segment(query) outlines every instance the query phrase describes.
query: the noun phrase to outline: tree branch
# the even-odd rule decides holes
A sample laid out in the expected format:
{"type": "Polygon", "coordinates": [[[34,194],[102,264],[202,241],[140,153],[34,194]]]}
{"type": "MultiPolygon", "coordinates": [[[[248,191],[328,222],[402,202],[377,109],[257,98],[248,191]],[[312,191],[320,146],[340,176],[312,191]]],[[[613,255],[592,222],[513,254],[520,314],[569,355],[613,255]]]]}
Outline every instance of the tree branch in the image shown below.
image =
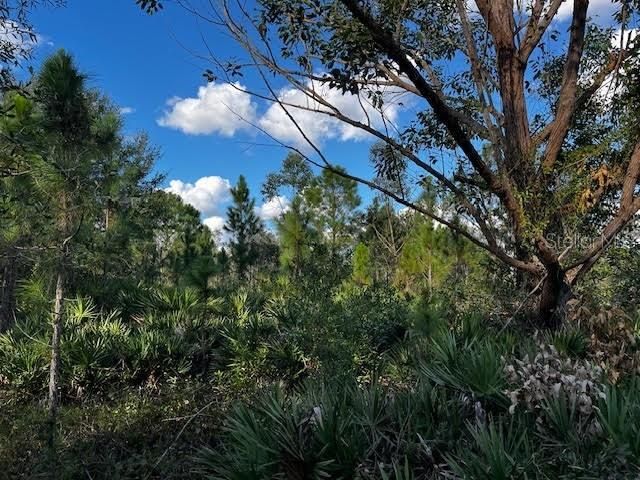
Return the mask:
{"type": "Polygon", "coordinates": [[[574,0],[574,8],[571,28],[570,39],[560,92],[556,108],[556,115],[551,125],[547,147],[542,162],[543,172],[547,173],[551,171],[556,161],[572,122],[577,103],[577,80],[584,46],[586,26],[586,18],[589,0],[574,0]]]}
{"type": "Polygon", "coordinates": [[[522,62],[526,63],[554,18],[559,8],[564,0],[553,0],[546,12],[542,15],[544,0],[537,0],[532,8],[532,13],[529,20],[524,38],[519,51],[519,56],[522,62]]]}
{"type": "Polygon", "coordinates": [[[490,135],[489,139],[493,141],[496,145],[500,144],[502,140],[500,131],[495,126],[490,116],[489,105],[491,105],[491,95],[484,82],[485,72],[479,58],[476,47],[471,26],[466,11],[466,6],[464,0],[456,0],[456,4],[460,20],[467,47],[467,55],[470,61],[472,74],[479,99],[481,104],[483,117],[488,131],[490,135]]]}
{"type": "MultiPolygon", "coordinates": [[[[638,141],[635,146],[631,156],[627,170],[624,178],[619,210],[613,219],[607,224],[599,238],[592,243],[579,258],[564,270],[568,272],[582,266],[589,265],[586,269],[590,269],[605,248],[612,242],[615,237],[628,223],[632,218],[640,209],[640,197],[635,197],[634,192],[640,180],[640,141],[638,141]]],[[[579,271],[576,276],[585,274],[579,271]]]]}
{"type": "Polygon", "coordinates": [[[476,171],[486,182],[492,192],[500,198],[508,212],[518,236],[521,229],[521,223],[522,213],[520,205],[512,191],[511,186],[506,178],[498,178],[482,158],[461,126],[452,109],[447,105],[441,97],[428,83],[409,59],[407,54],[404,50],[384,28],[366,11],[361,8],[357,0],[340,0],[356,19],[366,27],[373,40],[391,59],[397,63],[400,69],[416,87],[429,104],[440,122],[445,126],[457,144],[465,154],[476,171]]]}

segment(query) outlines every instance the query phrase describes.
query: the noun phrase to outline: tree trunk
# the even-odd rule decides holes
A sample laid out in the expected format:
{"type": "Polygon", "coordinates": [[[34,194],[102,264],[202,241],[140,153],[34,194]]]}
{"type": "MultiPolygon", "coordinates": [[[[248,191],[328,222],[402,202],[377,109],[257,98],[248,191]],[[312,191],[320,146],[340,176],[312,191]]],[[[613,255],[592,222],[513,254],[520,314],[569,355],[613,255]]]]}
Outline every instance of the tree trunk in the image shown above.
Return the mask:
{"type": "Polygon", "coordinates": [[[64,300],[64,284],[65,278],[64,263],[60,264],[57,276],[55,299],[53,318],[53,332],[51,344],[51,357],[49,382],[48,405],[49,420],[51,428],[50,435],[50,443],[53,443],[56,419],[60,397],[59,393],[60,359],[60,347],[62,331],[64,300]]]}
{"type": "Polygon", "coordinates": [[[15,313],[15,294],[17,275],[16,271],[18,267],[16,253],[13,247],[6,252],[6,257],[2,265],[0,284],[0,333],[7,331],[12,325],[15,313]]]}
{"type": "Polygon", "coordinates": [[[570,286],[567,282],[564,273],[559,265],[554,265],[548,268],[546,277],[543,283],[538,308],[538,315],[537,322],[538,326],[544,329],[551,329],[559,327],[563,321],[566,315],[566,305],[572,294],[570,286]]]}
{"type": "Polygon", "coordinates": [[[433,297],[433,289],[432,268],[432,258],[430,254],[429,258],[428,273],[428,280],[429,300],[431,301],[433,297]]]}

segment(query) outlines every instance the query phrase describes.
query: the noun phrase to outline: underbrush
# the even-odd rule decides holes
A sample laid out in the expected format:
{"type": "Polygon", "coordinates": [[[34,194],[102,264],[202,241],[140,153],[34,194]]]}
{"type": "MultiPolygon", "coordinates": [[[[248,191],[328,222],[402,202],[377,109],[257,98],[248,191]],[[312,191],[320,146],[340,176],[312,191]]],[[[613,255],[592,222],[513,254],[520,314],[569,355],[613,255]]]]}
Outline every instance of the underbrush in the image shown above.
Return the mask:
{"type": "Polygon", "coordinates": [[[479,312],[451,314],[446,301],[410,301],[385,288],[342,285],[331,290],[302,289],[279,283],[269,294],[260,288],[207,298],[190,289],[139,289],[120,299],[121,310],[100,309],[90,298],[68,300],[62,346],[62,407],[55,446],[47,445],[46,417],[41,402],[46,389],[49,339],[46,310],[25,311],[12,330],[0,336],[0,453],[0,470],[13,478],[74,478],[110,479],[115,478],[318,479],[327,478],[392,480],[450,478],[488,479],[535,478],[633,478],[640,475],[640,385],[634,370],[638,332],[631,320],[615,316],[576,321],[555,332],[543,334],[525,331],[517,322],[506,330],[479,312]]]}
{"type": "MultiPolygon", "coordinates": [[[[226,298],[203,299],[191,289],[154,289],[123,299],[128,317],[120,310],[101,310],[88,298],[76,298],[67,302],[62,343],[62,395],[66,402],[106,397],[125,388],[147,391],[159,390],[163,383],[186,377],[199,381],[220,380],[240,388],[254,388],[277,381],[284,381],[292,385],[309,376],[360,373],[371,370],[381,355],[401,339],[406,331],[405,308],[400,299],[387,290],[360,290],[336,297],[325,297],[322,304],[299,301],[301,296],[275,295],[269,298],[247,292],[238,292],[226,298]]],[[[42,397],[48,377],[50,330],[45,309],[25,313],[10,332],[0,335],[0,379],[20,400],[35,400],[42,397]]]]}
{"type": "Polygon", "coordinates": [[[66,405],[61,411],[58,421],[59,428],[54,451],[49,447],[46,409],[36,403],[0,402],[2,410],[0,418],[0,479],[93,479],[97,480],[186,479],[192,478],[193,456],[203,444],[213,444],[218,437],[227,406],[230,402],[227,391],[218,387],[190,382],[182,382],[165,386],[160,393],[152,394],[126,390],[110,399],[92,399],[79,404],[66,405]]]}
{"type": "Polygon", "coordinates": [[[417,479],[446,478],[493,479],[532,478],[635,478],[640,472],[640,382],[631,378],[618,387],[607,384],[601,370],[586,361],[572,360],[559,354],[554,347],[541,345],[535,358],[513,359],[514,365],[499,355],[500,343],[486,339],[470,346],[467,339],[447,334],[434,341],[432,354],[410,384],[383,383],[377,377],[370,383],[323,381],[312,381],[295,390],[275,389],[265,392],[253,401],[235,407],[226,421],[220,447],[203,449],[198,456],[199,472],[207,478],[224,479],[308,478],[417,479]]]}

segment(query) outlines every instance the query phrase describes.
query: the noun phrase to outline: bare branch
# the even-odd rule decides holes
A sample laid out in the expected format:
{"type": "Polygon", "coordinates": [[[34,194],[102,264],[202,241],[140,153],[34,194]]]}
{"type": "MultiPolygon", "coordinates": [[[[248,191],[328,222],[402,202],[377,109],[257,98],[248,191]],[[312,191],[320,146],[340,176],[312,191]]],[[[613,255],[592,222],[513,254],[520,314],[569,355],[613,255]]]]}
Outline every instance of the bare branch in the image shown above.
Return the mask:
{"type": "Polygon", "coordinates": [[[578,74],[583,52],[586,27],[586,18],[589,0],[574,0],[574,7],[569,46],[565,63],[562,83],[556,109],[556,115],[550,127],[548,144],[542,162],[543,172],[548,172],[553,168],[564,141],[571,125],[577,103],[577,86],[578,74]]]}
{"type": "Polygon", "coordinates": [[[566,0],[553,0],[546,12],[542,16],[542,12],[545,0],[537,0],[532,8],[532,12],[527,26],[527,30],[519,51],[519,55],[522,62],[526,63],[556,15],[560,6],[566,0]]]}
{"type": "Polygon", "coordinates": [[[491,183],[495,180],[492,172],[484,162],[453,114],[451,109],[428,83],[409,59],[406,53],[386,30],[373,19],[370,14],[362,9],[356,0],[341,0],[354,17],[366,27],[374,40],[400,68],[407,76],[430,105],[438,118],[448,130],[456,142],[477,169],[479,173],[491,183]]]}
{"type": "Polygon", "coordinates": [[[354,17],[366,27],[373,39],[384,52],[397,64],[421,93],[430,105],[439,121],[445,126],[458,145],[465,154],[478,174],[486,181],[492,192],[500,198],[508,212],[517,232],[520,231],[522,213],[520,204],[517,200],[506,178],[498,178],[482,158],[461,126],[452,109],[445,103],[441,97],[429,84],[409,59],[407,53],[379,23],[369,13],[362,9],[357,0],[341,0],[354,17]]]}
{"type": "Polygon", "coordinates": [[[493,109],[491,92],[487,88],[484,78],[487,76],[478,55],[472,30],[466,11],[466,3],[462,0],[456,0],[456,4],[462,27],[463,32],[467,46],[466,50],[471,66],[472,74],[482,109],[483,118],[487,129],[490,133],[489,138],[496,146],[502,142],[502,136],[500,131],[494,124],[491,118],[490,114],[493,109]]]}

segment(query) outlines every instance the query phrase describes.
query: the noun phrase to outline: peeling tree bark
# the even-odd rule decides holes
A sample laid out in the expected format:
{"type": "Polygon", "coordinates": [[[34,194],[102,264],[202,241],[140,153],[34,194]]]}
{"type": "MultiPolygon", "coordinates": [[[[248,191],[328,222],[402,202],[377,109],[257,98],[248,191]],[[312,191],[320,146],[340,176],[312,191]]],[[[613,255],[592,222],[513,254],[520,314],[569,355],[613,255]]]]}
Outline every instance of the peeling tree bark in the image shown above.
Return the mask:
{"type": "Polygon", "coordinates": [[[58,410],[60,397],[59,392],[60,364],[60,348],[62,329],[64,302],[64,289],[65,275],[64,266],[60,265],[57,276],[55,298],[53,314],[53,324],[51,348],[51,356],[49,380],[48,409],[50,420],[54,421],[58,410]]]}
{"type": "Polygon", "coordinates": [[[82,219],[78,224],[78,230],[70,234],[72,223],[69,210],[69,201],[66,194],[62,194],[60,200],[61,211],[60,224],[60,230],[64,237],[60,249],[56,277],[56,285],[52,324],[51,357],[49,372],[48,407],[49,433],[49,445],[52,450],[55,446],[55,438],[57,430],[57,418],[60,402],[61,345],[63,329],[65,286],[68,262],[70,250],[69,244],[77,233],[82,223],[82,219]]]}

